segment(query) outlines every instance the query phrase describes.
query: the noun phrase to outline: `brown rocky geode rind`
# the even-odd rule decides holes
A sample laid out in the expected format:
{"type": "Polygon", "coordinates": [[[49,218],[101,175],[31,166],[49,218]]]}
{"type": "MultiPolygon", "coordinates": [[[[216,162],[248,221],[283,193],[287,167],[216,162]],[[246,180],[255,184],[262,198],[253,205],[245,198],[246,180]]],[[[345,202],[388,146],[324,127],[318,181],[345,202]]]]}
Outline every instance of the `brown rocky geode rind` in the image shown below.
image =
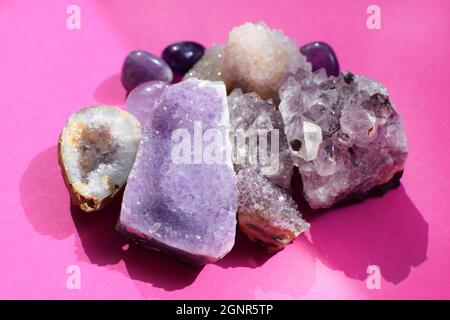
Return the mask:
{"type": "Polygon", "coordinates": [[[87,212],[91,212],[98,211],[105,207],[108,203],[109,204],[116,194],[123,189],[125,185],[117,189],[107,197],[100,199],[94,196],[88,197],[83,195],[79,193],[71,182],[67,175],[67,169],[62,158],[61,147],[62,140],[60,134],[58,141],[58,161],[61,168],[62,175],[66,186],[69,192],[71,200],[73,204],[79,206],[82,211],[87,212]]]}

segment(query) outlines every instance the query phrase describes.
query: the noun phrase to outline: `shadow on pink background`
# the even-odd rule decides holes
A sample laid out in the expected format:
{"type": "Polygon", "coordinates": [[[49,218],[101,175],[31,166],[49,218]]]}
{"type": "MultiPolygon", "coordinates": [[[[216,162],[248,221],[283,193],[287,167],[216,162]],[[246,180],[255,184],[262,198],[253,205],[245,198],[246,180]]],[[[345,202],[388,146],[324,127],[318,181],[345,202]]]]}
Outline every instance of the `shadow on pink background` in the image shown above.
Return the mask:
{"type": "Polygon", "coordinates": [[[281,298],[290,299],[313,298],[450,298],[450,281],[446,275],[450,267],[449,250],[448,180],[449,166],[448,92],[449,48],[448,40],[450,3],[446,1],[377,1],[382,11],[382,30],[370,31],[365,27],[366,9],[372,1],[312,1],[247,1],[231,2],[205,1],[58,1],[41,0],[31,3],[24,1],[3,1],[0,5],[0,48],[0,94],[2,98],[0,125],[1,203],[0,240],[0,298],[137,298],[156,299],[179,298],[281,298]],[[327,41],[335,48],[343,69],[370,76],[385,83],[403,118],[407,132],[410,152],[401,186],[379,198],[372,198],[362,203],[317,213],[305,212],[312,225],[311,231],[277,254],[269,256],[239,233],[234,250],[218,263],[199,268],[188,267],[171,258],[131,245],[114,230],[120,208],[120,198],[98,214],[86,215],[71,205],[57,164],[56,147],[58,135],[68,117],[81,106],[98,103],[124,105],[125,95],[119,80],[120,66],[127,52],[136,48],[145,49],[158,54],[168,43],[180,40],[195,40],[208,46],[215,42],[225,42],[229,29],[246,21],[257,21],[263,18],[270,26],[282,29],[300,45],[315,40],[327,41]],[[65,28],[66,6],[76,2],[82,10],[82,30],[70,31],[65,28]],[[381,290],[369,290],[365,283],[367,266],[375,264],[380,267],[383,278],[381,290]],[[66,268],[73,263],[81,267],[82,290],[69,290],[66,286],[66,268]]]}

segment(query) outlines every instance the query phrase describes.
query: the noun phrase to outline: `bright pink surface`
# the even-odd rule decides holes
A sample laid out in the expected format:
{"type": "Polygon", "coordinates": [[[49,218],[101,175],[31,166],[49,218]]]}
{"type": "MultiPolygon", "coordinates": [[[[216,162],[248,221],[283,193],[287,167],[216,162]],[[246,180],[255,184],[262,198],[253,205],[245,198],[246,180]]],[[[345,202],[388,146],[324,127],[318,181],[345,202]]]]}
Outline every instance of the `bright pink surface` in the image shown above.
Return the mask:
{"type": "Polygon", "coordinates": [[[449,247],[450,214],[448,205],[450,154],[449,124],[450,114],[448,73],[450,69],[450,1],[324,1],[261,0],[241,1],[134,1],[130,0],[104,1],[63,0],[29,1],[1,0],[0,5],[0,85],[1,108],[0,127],[0,298],[248,298],[450,298],[450,268],[449,247]],[[208,46],[215,42],[224,42],[231,27],[261,18],[271,26],[282,29],[300,45],[315,40],[328,41],[335,49],[343,69],[375,78],[385,84],[403,117],[407,132],[410,153],[401,187],[380,198],[371,199],[361,204],[334,210],[310,218],[312,229],[308,237],[302,236],[280,253],[270,257],[240,236],[233,252],[216,264],[208,265],[201,270],[193,269],[164,256],[133,246],[113,230],[119,207],[118,202],[100,215],[83,215],[71,208],[56,159],[56,147],[58,136],[68,117],[81,106],[97,103],[124,105],[124,93],[118,77],[122,61],[129,50],[140,48],[159,54],[168,43],[180,40],[196,40],[208,46]],[[369,31],[366,27],[366,7],[374,2],[381,6],[382,30],[369,31]],[[383,277],[381,290],[368,290],[365,281],[368,264],[379,264],[383,277]],[[79,4],[82,13],[81,30],[67,30],[66,25],[66,9],[69,4],[79,4]],[[73,263],[81,267],[81,290],[66,289],[66,268],[73,263]]]}

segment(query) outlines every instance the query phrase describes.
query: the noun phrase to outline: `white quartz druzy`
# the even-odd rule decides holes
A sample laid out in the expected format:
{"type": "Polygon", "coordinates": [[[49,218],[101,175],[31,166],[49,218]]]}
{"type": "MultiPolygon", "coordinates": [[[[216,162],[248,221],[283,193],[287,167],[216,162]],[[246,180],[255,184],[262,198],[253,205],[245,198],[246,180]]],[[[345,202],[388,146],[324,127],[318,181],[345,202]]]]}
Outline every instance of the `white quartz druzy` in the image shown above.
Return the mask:
{"type": "Polygon", "coordinates": [[[311,66],[300,52],[295,42],[284,34],[281,30],[274,30],[269,28],[263,21],[256,24],[249,23],[233,28],[229,35],[228,41],[225,47],[224,62],[224,69],[225,75],[231,83],[233,88],[242,88],[244,92],[254,92],[264,99],[271,98],[278,101],[278,90],[286,75],[290,72],[294,72],[300,67],[310,70],[311,66]]]}
{"type": "Polygon", "coordinates": [[[223,72],[224,48],[223,44],[214,44],[211,48],[206,49],[205,53],[201,59],[196,63],[192,69],[187,72],[183,79],[196,78],[204,80],[217,81],[222,81],[228,86],[227,80],[225,78],[223,72]]]}

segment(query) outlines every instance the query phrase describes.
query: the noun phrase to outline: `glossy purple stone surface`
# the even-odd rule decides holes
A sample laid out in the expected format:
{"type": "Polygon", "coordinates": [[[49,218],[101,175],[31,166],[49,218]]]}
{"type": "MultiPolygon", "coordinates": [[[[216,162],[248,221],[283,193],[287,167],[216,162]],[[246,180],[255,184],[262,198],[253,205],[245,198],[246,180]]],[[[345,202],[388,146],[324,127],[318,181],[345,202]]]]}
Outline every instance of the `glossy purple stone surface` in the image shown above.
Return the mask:
{"type": "Polygon", "coordinates": [[[335,53],[331,46],[326,43],[322,42],[315,42],[304,45],[300,49],[301,53],[306,56],[307,60],[311,63],[313,72],[319,69],[324,68],[328,76],[338,76],[340,72],[339,64],[335,53]]]}
{"type": "Polygon", "coordinates": [[[238,195],[236,178],[231,161],[231,155],[224,152],[226,144],[230,145],[228,112],[225,84],[195,79],[190,79],[167,87],[158,101],[150,119],[146,123],[136,159],[128,179],[117,229],[147,247],[172,254],[189,263],[199,265],[218,260],[230,251],[234,244],[236,225],[237,199],[238,195]],[[197,143],[196,136],[200,138],[210,129],[220,132],[224,140],[216,151],[223,155],[223,163],[195,162],[194,152],[195,146],[182,153],[189,156],[191,163],[174,161],[175,146],[179,144],[179,139],[172,140],[172,135],[176,129],[181,129],[191,137],[190,142],[197,143]],[[202,127],[196,130],[196,124],[201,123],[202,127]]]}
{"type": "Polygon", "coordinates": [[[164,90],[168,85],[168,83],[163,81],[150,81],[139,85],[130,92],[127,98],[126,103],[127,110],[137,118],[143,128],[145,124],[151,115],[154,109],[156,101],[161,95],[164,90]]]}
{"type": "Polygon", "coordinates": [[[173,77],[172,71],[165,61],[154,55],[148,52],[140,50],[129,52],[125,60],[122,68],[121,81],[125,89],[129,92],[139,85],[145,82],[156,80],[171,82],[173,77]]]}
{"type": "Polygon", "coordinates": [[[192,68],[195,63],[200,60],[203,55],[204,55],[205,49],[202,45],[195,42],[186,41],[182,42],[179,42],[172,44],[165,48],[162,54],[162,59],[170,66],[174,73],[181,75],[183,75],[192,68]]]}

